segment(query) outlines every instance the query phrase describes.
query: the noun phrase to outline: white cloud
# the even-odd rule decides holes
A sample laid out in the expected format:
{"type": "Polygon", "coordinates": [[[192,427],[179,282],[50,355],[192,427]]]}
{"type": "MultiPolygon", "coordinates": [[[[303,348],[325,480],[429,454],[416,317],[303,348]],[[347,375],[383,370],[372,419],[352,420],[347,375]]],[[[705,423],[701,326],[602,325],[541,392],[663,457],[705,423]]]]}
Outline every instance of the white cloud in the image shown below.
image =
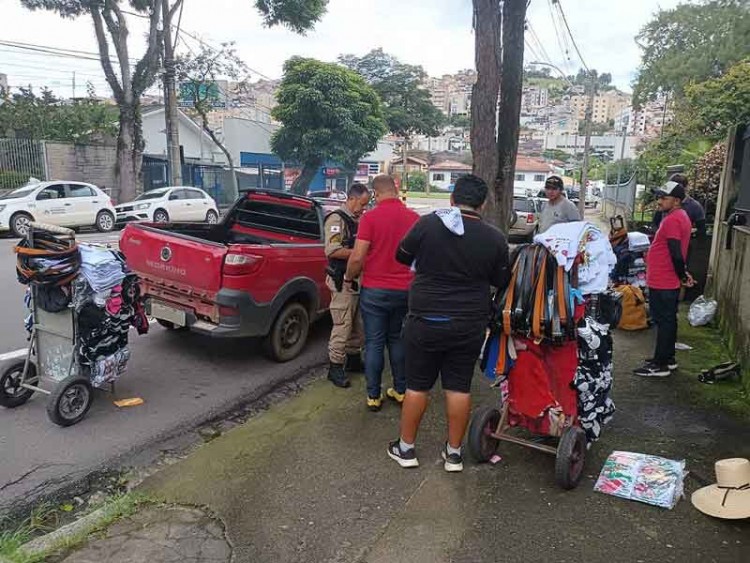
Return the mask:
{"type": "MultiPolygon", "coordinates": [[[[250,0],[186,0],[182,27],[212,43],[235,41],[240,54],[250,67],[267,76],[280,77],[284,60],[296,54],[333,61],[341,53],[362,54],[379,46],[408,63],[423,65],[430,75],[439,75],[474,66],[471,0],[331,0],[328,14],[308,36],[300,36],[281,28],[265,29],[250,0]]],[[[666,9],[676,5],[679,0],[564,0],[563,5],[572,31],[588,65],[602,72],[611,72],[618,86],[628,88],[639,62],[639,50],[632,38],[659,7],[666,9]]],[[[0,0],[1,39],[96,52],[90,19],[64,20],[52,13],[27,11],[17,0],[0,0]]],[[[38,86],[50,82],[63,94],[69,95],[73,69],[79,74],[78,81],[92,80],[101,90],[105,82],[97,63],[18,54],[0,46],[0,71],[8,74],[13,85],[31,82],[38,86]]],[[[570,62],[560,53],[547,0],[532,0],[529,10],[529,20],[553,63],[573,74],[580,65],[573,51],[570,62]]],[[[142,21],[137,21],[131,36],[133,55],[141,53],[142,21]]],[[[527,52],[525,57],[528,62],[536,57],[527,52]]]]}

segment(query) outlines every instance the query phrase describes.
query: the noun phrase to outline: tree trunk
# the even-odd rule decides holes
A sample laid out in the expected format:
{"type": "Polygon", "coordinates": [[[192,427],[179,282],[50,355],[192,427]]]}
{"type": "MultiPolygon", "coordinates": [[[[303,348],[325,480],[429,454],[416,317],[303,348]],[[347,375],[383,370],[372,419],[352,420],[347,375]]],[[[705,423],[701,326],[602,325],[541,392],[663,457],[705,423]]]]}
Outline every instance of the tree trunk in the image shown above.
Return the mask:
{"type": "Polygon", "coordinates": [[[136,196],[136,188],[140,171],[140,165],[142,157],[136,147],[136,143],[138,135],[135,114],[136,110],[133,106],[128,107],[120,106],[119,131],[117,141],[116,184],[115,191],[112,195],[116,202],[132,201],[136,196]]]}
{"type": "Polygon", "coordinates": [[[209,125],[207,113],[200,113],[203,130],[208,134],[212,141],[216,144],[226,157],[230,170],[230,180],[231,184],[226,192],[226,197],[228,202],[231,203],[235,202],[239,197],[239,191],[237,178],[235,170],[235,165],[231,153],[218,138],[213,130],[209,125]]]}
{"type": "MultiPolygon", "coordinates": [[[[473,159],[473,173],[485,180],[489,186],[493,186],[497,172],[497,106],[500,83],[500,48],[501,10],[498,0],[473,0],[474,10],[475,56],[475,64],[477,72],[477,81],[472,88],[471,111],[471,147],[473,159]]],[[[487,218],[494,223],[495,212],[494,193],[490,191],[488,198],[487,218]]]]}
{"type": "Polygon", "coordinates": [[[504,0],[502,16],[502,58],[500,99],[497,140],[497,172],[494,184],[495,206],[492,222],[507,233],[509,229],[512,212],[514,172],[518,144],[519,126],[522,92],[524,44],[524,30],[527,6],[527,0],[504,0]]]}
{"type": "Polygon", "coordinates": [[[310,184],[320,168],[322,164],[321,162],[312,162],[304,165],[300,175],[295,179],[291,187],[291,193],[299,195],[306,195],[309,188],[310,184]]]}

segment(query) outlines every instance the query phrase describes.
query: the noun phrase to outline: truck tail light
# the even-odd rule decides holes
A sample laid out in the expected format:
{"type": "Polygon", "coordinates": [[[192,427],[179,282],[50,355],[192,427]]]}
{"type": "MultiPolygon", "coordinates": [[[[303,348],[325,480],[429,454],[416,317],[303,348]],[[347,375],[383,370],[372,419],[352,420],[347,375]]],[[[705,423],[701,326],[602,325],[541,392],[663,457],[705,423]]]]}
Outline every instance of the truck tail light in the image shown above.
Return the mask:
{"type": "Polygon", "coordinates": [[[534,213],[528,213],[526,218],[526,222],[527,224],[531,224],[535,222],[535,217],[534,213]]]}
{"type": "Polygon", "coordinates": [[[252,273],[258,269],[263,261],[263,257],[249,254],[233,254],[231,253],[226,255],[224,266],[224,273],[228,275],[240,275],[252,273]]]}

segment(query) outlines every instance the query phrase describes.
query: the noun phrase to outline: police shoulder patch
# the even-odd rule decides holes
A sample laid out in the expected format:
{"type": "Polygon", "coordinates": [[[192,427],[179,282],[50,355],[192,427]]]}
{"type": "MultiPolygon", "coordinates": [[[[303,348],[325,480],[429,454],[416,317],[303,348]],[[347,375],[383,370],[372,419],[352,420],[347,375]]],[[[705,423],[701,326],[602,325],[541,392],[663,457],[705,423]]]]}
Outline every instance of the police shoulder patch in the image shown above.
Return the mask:
{"type": "Polygon", "coordinates": [[[333,234],[341,233],[341,229],[340,225],[332,225],[330,228],[330,233],[333,234]]]}

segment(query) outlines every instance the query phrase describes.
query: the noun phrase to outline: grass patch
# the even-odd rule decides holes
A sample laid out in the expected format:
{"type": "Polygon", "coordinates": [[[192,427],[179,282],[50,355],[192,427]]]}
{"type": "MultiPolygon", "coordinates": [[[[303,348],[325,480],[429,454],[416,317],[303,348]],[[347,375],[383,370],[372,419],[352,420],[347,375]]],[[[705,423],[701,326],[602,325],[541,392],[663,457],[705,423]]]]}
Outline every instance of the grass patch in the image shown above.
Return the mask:
{"type": "Polygon", "coordinates": [[[98,518],[75,534],[62,537],[42,552],[28,553],[20,548],[35,537],[55,530],[51,522],[58,522],[59,509],[44,505],[34,510],[28,519],[14,530],[0,533],[0,557],[4,558],[11,563],[41,563],[51,556],[65,553],[83,544],[91,535],[103,532],[113,523],[118,520],[133,515],[140,507],[157,501],[141,493],[132,492],[110,498],[95,510],[100,510],[98,518]]]}
{"type": "MultiPolygon", "coordinates": [[[[678,380],[688,391],[691,398],[700,403],[717,406],[738,417],[750,420],[750,395],[740,379],[734,378],[717,382],[712,385],[700,383],[697,378],[702,369],[708,369],[720,363],[734,359],[719,330],[714,326],[692,327],[687,320],[687,308],[680,312],[678,340],[693,347],[693,350],[675,353],[680,366],[678,380]]],[[[743,377],[748,378],[747,368],[743,377]]]]}

